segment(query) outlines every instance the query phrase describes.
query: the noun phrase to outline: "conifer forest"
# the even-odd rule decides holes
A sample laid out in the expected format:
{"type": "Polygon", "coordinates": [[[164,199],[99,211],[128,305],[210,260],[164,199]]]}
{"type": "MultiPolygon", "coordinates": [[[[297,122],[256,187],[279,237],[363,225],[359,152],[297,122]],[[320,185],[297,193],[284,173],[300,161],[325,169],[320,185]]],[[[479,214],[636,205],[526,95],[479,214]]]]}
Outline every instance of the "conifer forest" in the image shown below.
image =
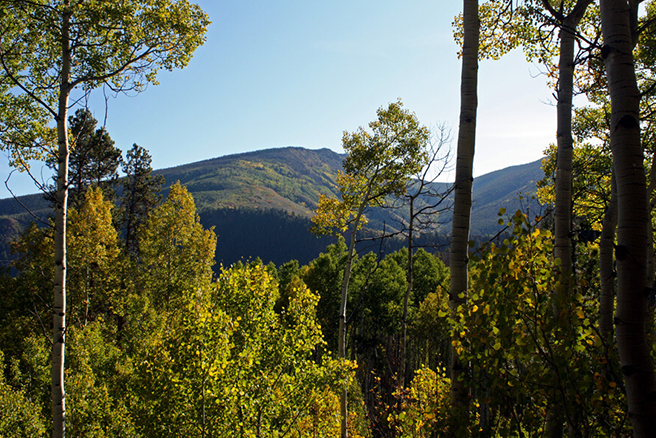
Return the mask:
{"type": "MultiPolygon", "coordinates": [[[[87,104],[91,92],[146,93],[161,72],[185,68],[204,41],[211,18],[200,7],[185,0],[0,0],[0,149],[18,172],[32,173],[31,163],[42,162],[50,173],[45,184],[34,181],[52,213],[46,219],[38,216],[11,241],[11,255],[0,268],[0,438],[27,437],[186,437],[363,437],[518,437],[656,437],[656,233],[656,125],[651,135],[656,105],[656,3],[652,0],[462,0],[462,13],[454,18],[453,34],[461,49],[460,119],[451,140],[446,127],[427,128],[401,99],[373,108],[368,126],[343,126],[341,171],[333,177],[326,171],[298,181],[290,190],[299,190],[319,179],[331,189],[303,198],[309,229],[327,245],[309,262],[264,263],[257,255],[228,265],[217,263],[217,233],[201,222],[196,195],[178,181],[167,181],[153,170],[151,152],[136,144],[124,154],[87,104]],[[500,58],[516,48],[543,70],[553,90],[558,131],[553,144],[546,146],[534,202],[543,208],[497,209],[498,234],[472,237],[471,219],[480,60],[500,58]],[[451,184],[437,184],[438,177],[449,167],[455,171],[451,184]]],[[[230,196],[249,203],[249,193],[230,196]]],[[[284,236],[293,250],[296,236],[284,236]]]]}

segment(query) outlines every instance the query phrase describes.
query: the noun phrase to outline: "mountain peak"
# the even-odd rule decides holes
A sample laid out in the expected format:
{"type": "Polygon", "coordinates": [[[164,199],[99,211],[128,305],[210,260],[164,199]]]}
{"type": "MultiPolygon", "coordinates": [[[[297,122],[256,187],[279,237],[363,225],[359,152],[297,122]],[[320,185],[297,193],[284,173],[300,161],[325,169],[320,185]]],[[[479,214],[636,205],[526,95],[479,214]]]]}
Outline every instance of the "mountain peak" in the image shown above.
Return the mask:
{"type": "MultiPolygon", "coordinates": [[[[192,193],[202,222],[207,227],[214,226],[218,237],[217,260],[227,265],[243,257],[260,257],[266,262],[282,263],[294,258],[305,263],[318,255],[329,241],[325,239],[318,239],[309,233],[310,219],[321,195],[337,196],[336,178],[345,156],[329,149],[310,149],[294,146],[287,146],[223,156],[155,171],[165,177],[167,188],[178,180],[192,193]]],[[[494,234],[498,231],[497,214],[501,206],[512,212],[520,207],[519,195],[536,193],[536,181],[542,178],[540,162],[536,162],[515,166],[478,177],[474,181],[472,220],[472,235],[494,234]]],[[[0,200],[0,215],[12,219],[12,229],[24,229],[33,218],[23,211],[14,199],[0,200]]],[[[50,207],[41,195],[37,193],[20,199],[42,218],[51,214],[50,207]]],[[[8,236],[3,236],[5,242],[0,242],[6,252],[8,236]]],[[[443,235],[447,235],[448,225],[441,228],[443,235]]],[[[376,217],[369,225],[375,227],[376,217]]]]}

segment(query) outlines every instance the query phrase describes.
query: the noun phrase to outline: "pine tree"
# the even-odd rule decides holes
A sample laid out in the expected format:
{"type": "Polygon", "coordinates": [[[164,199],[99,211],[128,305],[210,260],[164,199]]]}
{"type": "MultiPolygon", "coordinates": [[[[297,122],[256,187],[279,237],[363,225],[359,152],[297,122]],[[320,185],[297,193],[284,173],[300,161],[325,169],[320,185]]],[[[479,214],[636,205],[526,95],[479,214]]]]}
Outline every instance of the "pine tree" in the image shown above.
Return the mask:
{"type": "Polygon", "coordinates": [[[137,229],[147,220],[149,215],[161,201],[160,190],[165,181],[162,175],[153,175],[151,166],[152,158],[146,149],[135,144],[127,153],[127,161],[123,162],[122,169],[126,176],[121,182],[122,190],[122,196],[120,202],[121,212],[120,227],[124,234],[125,247],[131,256],[136,256],[138,249],[137,229]]]}
{"type": "MultiPolygon", "coordinates": [[[[114,142],[104,127],[96,128],[98,122],[87,108],[83,108],[76,111],[74,116],[69,117],[69,123],[71,134],[73,139],[69,165],[69,174],[71,194],[71,206],[78,208],[85,202],[85,194],[89,186],[105,188],[118,178],[118,170],[121,160],[121,151],[114,146],[114,142]]],[[[106,198],[108,193],[104,193],[106,198]]]]}

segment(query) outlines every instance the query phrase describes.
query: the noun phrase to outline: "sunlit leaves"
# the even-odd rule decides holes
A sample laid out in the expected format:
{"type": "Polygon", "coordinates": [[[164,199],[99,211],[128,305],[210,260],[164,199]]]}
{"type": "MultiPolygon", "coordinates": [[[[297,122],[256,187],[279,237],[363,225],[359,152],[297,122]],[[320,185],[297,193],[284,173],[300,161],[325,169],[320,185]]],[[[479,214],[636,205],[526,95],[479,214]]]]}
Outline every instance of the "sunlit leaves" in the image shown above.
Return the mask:
{"type": "Polygon", "coordinates": [[[347,155],[343,164],[345,173],[352,177],[355,182],[352,187],[348,186],[348,191],[362,192],[364,183],[373,182],[372,195],[376,198],[389,194],[401,195],[405,189],[405,185],[410,175],[416,174],[423,166],[427,157],[424,149],[430,138],[430,133],[426,127],[421,126],[416,116],[403,108],[401,100],[390,104],[387,108],[380,107],[377,112],[378,119],[369,124],[370,133],[361,128],[354,133],[345,132],[342,143],[347,155]]]}
{"type": "MultiPolygon", "coordinates": [[[[525,25],[521,19],[521,14],[515,10],[511,2],[501,1],[499,2],[485,2],[479,5],[479,19],[481,23],[480,35],[479,56],[482,59],[493,59],[497,60],[507,53],[521,44],[521,40],[519,34],[526,31],[525,25]]],[[[462,18],[462,14],[455,17],[453,24],[454,39],[461,49],[464,37],[462,18]]],[[[459,57],[462,57],[462,48],[459,52],[459,57]]]]}
{"type": "MultiPolygon", "coordinates": [[[[508,224],[514,233],[499,244],[490,244],[471,267],[471,289],[468,301],[459,306],[453,321],[454,348],[471,362],[472,371],[469,377],[473,385],[489,389],[488,403],[504,405],[505,410],[498,427],[519,428],[539,434],[547,407],[556,404],[562,407],[566,415],[576,415],[576,423],[572,425],[584,435],[599,436],[622,430],[625,424],[619,419],[624,408],[615,394],[610,399],[604,382],[601,392],[591,385],[593,372],[602,380],[616,372],[608,363],[608,353],[596,329],[597,300],[591,293],[596,287],[596,272],[583,269],[587,264],[586,259],[596,254],[590,246],[577,254],[581,275],[571,293],[561,299],[555,294],[561,278],[558,260],[553,258],[553,240],[550,232],[530,225],[522,213],[517,211],[508,224]],[[571,398],[564,394],[578,394],[571,398]]],[[[509,436],[507,432],[500,432],[502,436],[509,436]]]]}
{"type": "Polygon", "coordinates": [[[116,2],[100,1],[65,1],[54,0],[45,2],[5,1],[0,3],[0,107],[0,150],[8,151],[11,165],[22,170],[27,168],[31,159],[45,159],[53,150],[56,143],[56,134],[51,123],[56,116],[65,117],[58,109],[60,95],[68,97],[77,86],[81,94],[73,96],[76,100],[89,91],[104,85],[118,92],[142,91],[148,83],[156,84],[157,69],[185,68],[196,48],[203,44],[209,19],[199,7],[184,0],[138,0],[116,2]],[[61,28],[66,16],[70,24],[65,30],[69,39],[65,48],[61,47],[64,34],[61,28]],[[65,79],[63,74],[65,66],[70,68],[65,79]]]}
{"type": "Polygon", "coordinates": [[[137,368],[146,404],[139,410],[138,428],[147,436],[251,436],[256,436],[262,429],[306,437],[310,430],[328,435],[339,429],[337,394],[351,371],[350,364],[324,357],[320,365],[312,359],[312,353],[323,344],[320,328],[315,317],[315,306],[319,298],[300,282],[292,289],[287,306],[277,313],[274,309],[279,293],[276,282],[264,266],[255,264],[222,270],[217,280],[209,287],[187,297],[176,318],[171,319],[169,328],[162,327],[159,341],[144,349],[137,368]],[[322,418],[315,417],[321,411],[322,418]]]}
{"type": "Polygon", "coordinates": [[[17,389],[8,383],[5,378],[5,370],[4,355],[0,350],[0,436],[8,438],[36,438],[44,436],[46,429],[44,418],[40,415],[40,410],[38,404],[27,396],[22,388],[17,389]]]}
{"type": "MultiPolygon", "coordinates": [[[[156,83],[155,75],[158,68],[168,69],[181,68],[187,65],[195,49],[204,42],[204,34],[209,22],[207,15],[197,6],[185,1],[162,0],[116,2],[67,2],[53,1],[42,4],[26,2],[6,2],[5,20],[13,22],[15,26],[2,22],[5,32],[2,57],[10,57],[31,52],[31,62],[12,66],[11,73],[14,79],[31,92],[39,86],[56,83],[62,65],[59,59],[61,55],[58,45],[61,40],[61,28],[57,25],[67,13],[70,17],[70,25],[67,31],[70,37],[71,71],[71,85],[81,84],[86,91],[108,82],[116,90],[130,90],[141,91],[147,82],[156,83]]],[[[55,103],[50,98],[45,103],[55,103]]]]}
{"type": "Polygon", "coordinates": [[[190,193],[178,183],[171,186],[167,200],[151,214],[141,233],[140,243],[142,274],[147,290],[152,293],[152,298],[160,305],[169,305],[172,300],[200,289],[208,285],[212,277],[212,268],[216,246],[216,236],[213,231],[204,229],[196,212],[194,200],[190,193]]]}
{"type": "Polygon", "coordinates": [[[71,209],[69,217],[69,226],[67,231],[69,254],[68,258],[69,274],[70,313],[76,323],[85,324],[89,319],[98,316],[98,312],[108,312],[114,303],[114,296],[119,286],[119,272],[120,267],[118,239],[117,233],[112,224],[112,204],[104,199],[101,189],[92,187],[87,190],[84,203],[79,210],[71,209]]]}
{"type": "MultiPolygon", "coordinates": [[[[564,18],[573,12],[576,1],[559,2],[558,6],[552,4],[553,12],[547,8],[542,0],[524,0],[517,2],[513,0],[483,1],[479,6],[480,32],[479,58],[497,60],[512,50],[521,48],[529,62],[538,62],[542,67],[542,73],[548,76],[551,87],[556,88],[558,71],[557,65],[559,34],[564,18]]],[[[596,40],[599,30],[598,10],[594,4],[586,9],[584,17],[579,27],[580,45],[585,46],[596,40]]],[[[455,41],[461,48],[463,40],[462,14],[454,18],[453,24],[455,41]]],[[[577,76],[584,77],[589,80],[582,59],[577,59],[577,76]]],[[[580,58],[586,56],[582,53],[580,58]]]]}
{"type": "Polygon", "coordinates": [[[120,349],[113,341],[112,325],[106,323],[100,319],[86,326],[73,328],[69,331],[69,347],[67,377],[68,394],[67,403],[69,416],[68,431],[72,436],[101,437],[109,435],[131,437],[137,437],[129,407],[132,401],[129,393],[124,392],[123,386],[130,377],[131,365],[120,349]]]}
{"type": "Polygon", "coordinates": [[[425,148],[431,136],[427,128],[421,126],[416,116],[403,108],[400,100],[391,104],[386,108],[382,107],[377,110],[377,119],[369,124],[370,132],[361,127],[354,132],[345,132],[341,141],[347,156],[343,163],[344,172],[339,173],[337,185],[342,200],[322,196],[313,221],[313,232],[318,234],[343,233],[348,230],[353,221],[357,221],[357,229],[362,228],[364,210],[370,206],[379,206],[384,204],[385,197],[390,195],[401,196],[405,191],[407,181],[423,167],[428,159],[425,148]]]}
{"type": "Polygon", "coordinates": [[[417,370],[408,390],[407,394],[403,394],[402,402],[400,411],[389,416],[388,420],[397,433],[399,437],[409,437],[426,438],[431,437],[447,429],[450,416],[451,406],[449,395],[451,383],[444,370],[439,368],[437,372],[429,368],[423,367],[417,370]]]}

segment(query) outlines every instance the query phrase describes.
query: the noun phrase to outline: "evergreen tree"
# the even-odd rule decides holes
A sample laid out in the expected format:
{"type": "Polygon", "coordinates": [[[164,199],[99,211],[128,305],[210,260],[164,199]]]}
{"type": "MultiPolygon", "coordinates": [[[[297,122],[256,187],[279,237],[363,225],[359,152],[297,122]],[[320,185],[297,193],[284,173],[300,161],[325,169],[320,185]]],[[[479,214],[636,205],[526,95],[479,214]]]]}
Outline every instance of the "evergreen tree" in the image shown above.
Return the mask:
{"type": "Polygon", "coordinates": [[[125,246],[129,254],[134,256],[138,250],[137,229],[145,222],[149,215],[156,207],[160,203],[161,197],[159,193],[164,182],[164,177],[160,175],[153,175],[151,166],[152,158],[148,151],[135,143],[127,153],[127,160],[122,163],[122,169],[126,176],[121,182],[122,190],[122,196],[120,202],[121,211],[120,226],[124,234],[125,246]]]}
{"type": "Polygon", "coordinates": [[[117,173],[121,160],[121,151],[114,146],[114,142],[104,127],[97,128],[97,121],[86,107],[77,110],[74,116],[69,117],[69,123],[72,139],[69,167],[69,175],[71,195],[71,207],[80,207],[85,201],[86,189],[90,186],[105,188],[117,179],[117,173]]]}
{"type": "Polygon", "coordinates": [[[9,151],[11,156],[39,156],[30,151],[44,143],[55,151],[53,132],[57,132],[55,210],[53,308],[52,391],[53,438],[62,438],[66,436],[64,370],[66,331],[66,231],[69,190],[69,159],[71,148],[68,125],[69,109],[96,88],[106,86],[115,91],[143,91],[147,83],[156,83],[157,71],[186,67],[196,47],[203,44],[209,18],[199,7],[186,1],[73,2],[67,0],[41,2],[3,1],[0,16],[0,113],[8,122],[0,132],[0,149],[9,151]]]}

